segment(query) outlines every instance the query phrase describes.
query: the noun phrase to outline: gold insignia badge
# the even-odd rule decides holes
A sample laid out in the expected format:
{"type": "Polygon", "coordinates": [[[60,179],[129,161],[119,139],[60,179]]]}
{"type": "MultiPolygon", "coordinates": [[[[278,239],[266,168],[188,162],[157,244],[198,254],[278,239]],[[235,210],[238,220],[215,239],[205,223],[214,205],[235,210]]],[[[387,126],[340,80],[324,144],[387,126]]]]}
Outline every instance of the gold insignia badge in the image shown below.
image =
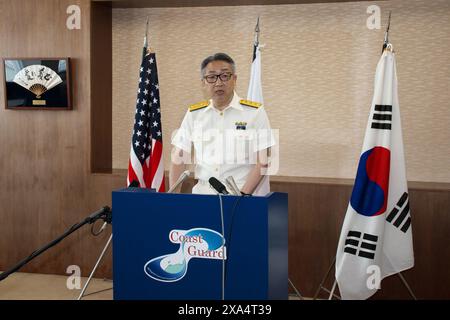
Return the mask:
{"type": "Polygon", "coordinates": [[[189,109],[190,112],[202,109],[208,106],[209,105],[209,101],[203,101],[198,103],[197,103],[190,106],[189,109]]]}
{"type": "Polygon", "coordinates": [[[240,99],[240,104],[255,108],[258,108],[263,105],[261,103],[248,100],[246,100],[242,99],[241,101],[240,99]]]}

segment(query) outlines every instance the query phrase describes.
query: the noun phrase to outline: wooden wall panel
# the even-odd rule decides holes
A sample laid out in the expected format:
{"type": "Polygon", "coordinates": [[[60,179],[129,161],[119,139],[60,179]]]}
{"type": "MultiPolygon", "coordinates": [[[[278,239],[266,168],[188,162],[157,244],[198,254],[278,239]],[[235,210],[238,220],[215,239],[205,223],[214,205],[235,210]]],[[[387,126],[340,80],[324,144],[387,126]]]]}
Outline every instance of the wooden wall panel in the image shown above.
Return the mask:
{"type": "Polygon", "coordinates": [[[91,37],[91,96],[91,149],[96,151],[91,153],[91,168],[92,172],[111,172],[112,166],[112,53],[112,15],[110,3],[92,2],[91,37]]]}
{"type": "MultiPolygon", "coordinates": [[[[68,228],[105,204],[110,204],[111,190],[127,184],[120,177],[117,181],[109,175],[106,182],[99,176],[91,174],[90,156],[91,118],[91,6],[88,0],[76,1],[81,10],[81,30],[70,30],[66,28],[67,8],[75,3],[69,0],[28,0],[12,1],[0,0],[0,57],[71,57],[73,111],[23,110],[4,110],[4,91],[0,89],[0,232],[0,270],[6,269],[60,235],[68,228]]],[[[22,271],[64,274],[68,265],[79,265],[84,275],[89,272],[107,238],[106,234],[96,238],[90,235],[88,227],[84,227],[71,235],[55,247],[50,249],[24,267],[22,271]]],[[[0,80],[4,82],[3,69],[0,80]]]]}
{"type": "Polygon", "coordinates": [[[351,191],[351,186],[308,183],[297,183],[271,182],[271,191],[285,192],[289,193],[289,275],[291,280],[304,296],[312,296],[333,259],[336,251],[341,226],[351,191]]]}

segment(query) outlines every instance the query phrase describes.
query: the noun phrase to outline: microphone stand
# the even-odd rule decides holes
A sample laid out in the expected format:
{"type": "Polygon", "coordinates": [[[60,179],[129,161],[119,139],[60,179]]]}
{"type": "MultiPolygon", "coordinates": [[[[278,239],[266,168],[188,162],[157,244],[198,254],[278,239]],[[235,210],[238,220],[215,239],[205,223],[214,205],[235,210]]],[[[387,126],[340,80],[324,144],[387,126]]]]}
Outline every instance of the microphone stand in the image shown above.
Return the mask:
{"type": "MultiPolygon", "coordinates": [[[[81,300],[84,295],[85,291],[86,291],[89,284],[99,265],[105,254],[111,243],[113,235],[113,233],[112,232],[99,257],[98,258],[90,274],[77,299],[77,300],[81,300]]],[[[111,223],[112,219],[110,220],[105,222],[101,228],[100,229],[101,231],[95,235],[99,235],[103,230],[106,225],[106,223],[111,223]]],[[[134,187],[138,187],[133,183],[130,186],[134,187]]]]}
{"type": "Polygon", "coordinates": [[[77,300],[81,300],[81,299],[84,295],[85,291],[86,291],[89,284],[95,272],[98,267],[112,240],[113,233],[112,235],[112,232],[99,257],[96,262],[88,278],[88,279],[83,287],[83,288],[80,294],[77,299],[77,300]]]}
{"type": "Polygon", "coordinates": [[[6,278],[11,274],[18,270],[30,261],[48,249],[57,244],[66,237],[81,227],[86,224],[91,224],[100,219],[102,219],[107,223],[111,223],[112,218],[112,214],[111,209],[107,206],[106,206],[93,213],[82,221],[74,225],[65,232],[60,236],[49,243],[43,247],[35,251],[29,256],[18,263],[10,269],[0,274],[0,282],[6,278]]]}

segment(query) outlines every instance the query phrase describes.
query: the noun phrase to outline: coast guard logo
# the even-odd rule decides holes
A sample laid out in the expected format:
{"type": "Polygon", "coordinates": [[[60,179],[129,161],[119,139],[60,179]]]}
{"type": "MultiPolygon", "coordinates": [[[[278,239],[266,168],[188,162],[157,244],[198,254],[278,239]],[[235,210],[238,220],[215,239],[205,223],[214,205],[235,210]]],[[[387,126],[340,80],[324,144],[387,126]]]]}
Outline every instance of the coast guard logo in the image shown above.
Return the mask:
{"type": "Polygon", "coordinates": [[[174,282],[180,280],[186,275],[190,259],[195,258],[226,260],[226,253],[225,240],[221,234],[213,230],[205,228],[196,228],[187,230],[172,230],[169,234],[169,240],[173,243],[180,244],[179,249],[174,253],[168,254],[154,258],[147,262],[144,266],[144,272],[152,279],[163,282],[174,282]]]}

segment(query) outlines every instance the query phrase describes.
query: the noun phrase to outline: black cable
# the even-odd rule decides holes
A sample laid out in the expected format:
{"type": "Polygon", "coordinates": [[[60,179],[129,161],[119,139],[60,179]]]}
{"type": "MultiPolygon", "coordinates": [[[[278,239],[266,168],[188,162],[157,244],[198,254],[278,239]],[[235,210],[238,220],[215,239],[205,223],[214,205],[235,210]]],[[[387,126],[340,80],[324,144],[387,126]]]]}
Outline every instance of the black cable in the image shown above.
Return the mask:
{"type": "MultiPolygon", "coordinates": [[[[229,231],[227,248],[227,252],[231,252],[230,249],[231,246],[232,232],[234,220],[234,216],[236,211],[237,206],[242,198],[242,196],[239,196],[234,203],[233,208],[230,215],[230,224],[229,231]]],[[[226,283],[227,276],[227,272],[228,256],[225,263],[225,274],[224,278],[226,283]]]]}
{"type": "Polygon", "coordinates": [[[98,231],[94,231],[94,229],[96,222],[93,222],[91,226],[90,231],[93,236],[98,236],[103,232],[105,227],[102,225],[99,229],[98,231]]]}

